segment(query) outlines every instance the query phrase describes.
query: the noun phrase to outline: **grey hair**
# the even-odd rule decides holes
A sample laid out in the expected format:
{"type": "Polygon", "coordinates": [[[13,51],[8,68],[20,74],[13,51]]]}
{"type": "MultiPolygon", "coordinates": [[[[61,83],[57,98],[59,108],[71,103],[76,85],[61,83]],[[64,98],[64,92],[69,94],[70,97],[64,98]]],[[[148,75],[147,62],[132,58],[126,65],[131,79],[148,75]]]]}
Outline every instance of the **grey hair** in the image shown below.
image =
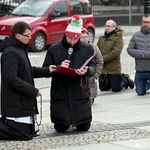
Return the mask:
{"type": "Polygon", "coordinates": [[[106,22],[111,21],[112,25],[112,26],[116,27],[117,25],[115,21],[111,19],[110,20],[106,20],[108,21],[106,22]]]}
{"type": "Polygon", "coordinates": [[[113,26],[116,27],[117,25],[115,21],[113,19],[113,26]]]}

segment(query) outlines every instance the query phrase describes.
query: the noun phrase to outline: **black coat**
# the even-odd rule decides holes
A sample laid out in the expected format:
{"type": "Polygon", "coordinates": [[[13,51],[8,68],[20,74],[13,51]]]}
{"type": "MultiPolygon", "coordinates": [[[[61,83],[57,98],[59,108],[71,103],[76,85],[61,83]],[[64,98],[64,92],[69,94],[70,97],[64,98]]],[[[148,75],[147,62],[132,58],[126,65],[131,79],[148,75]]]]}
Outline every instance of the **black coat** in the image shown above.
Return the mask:
{"type": "MultiPolygon", "coordinates": [[[[73,77],[57,73],[56,72],[52,74],[51,91],[51,119],[53,123],[62,123],[66,125],[70,125],[77,126],[81,124],[88,123],[92,121],[91,105],[89,97],[89,89],[87,86],[87,77],[95,74],[96,68],[94,61],[93,59],[89,64],[88,63],[89,68],[86,74],[87,75],[82,76],[76,75],[78,76],[73,77]]],[[[48,66],[53,64],[56,65],[60,65],[62,61],[64,61],[68,56],[68,48],[71,47],[67,42],[66,44],[65,36],[62,41],[59,41],[51,45],[48,50],[45,59],[43,66],[48,66]]],[[[84,42],[80,42],[80,39],[75,46],[73,48],[73,52],[71,56],[70,68],[78,69],[88,58],[94,54],[94,52],[93,47],[89,44],[84,42]]]]}
{"type": "Polygon", "coordinates": [[[27,55],[27,51],[26,51],[28,47],[29,46],[25,45],[14,38],[13,37],[9,37],[4,40],[0,46],[0,51],[3,51],[1,57],[1,112],[2,116],[11,117],[18,117],[33,116],[34,113],[37,113],[37,104],[36,97],[38,93],[38,88],[37,90],[34,86],[34,82],[33,78],[36,77],[41,77],[50,75],[49,69],[47,68],[42,68],[32,67],[30,63],[29,59],[27,55]]]}

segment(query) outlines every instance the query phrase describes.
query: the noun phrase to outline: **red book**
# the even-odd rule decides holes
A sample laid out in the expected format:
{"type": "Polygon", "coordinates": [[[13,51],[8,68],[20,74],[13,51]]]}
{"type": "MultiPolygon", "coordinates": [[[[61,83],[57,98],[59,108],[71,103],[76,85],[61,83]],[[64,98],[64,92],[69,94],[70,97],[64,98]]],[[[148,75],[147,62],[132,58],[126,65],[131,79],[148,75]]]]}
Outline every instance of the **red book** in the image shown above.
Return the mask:
{"type": "Polygon", "coordinates": [[[78,74],[75,72],[76,70],[77,69],[67,68],[60,66],[56,66],[56,72],[67,75],[72,76],[76,76],[78,74]]]}
{"type": "MultiPolygon", "coordinates": [[[[60,66],[56,66],[56,71],[54,72],[56,72],[70,76],[75,76],[79,74],[76,73],[76,69],[68,68],[63,67],[59,65],[60,66]]],[[[95,56],[96,55],[92,55],[89,59],[86,60],[84,64],[79,68],[82,69],[95,57],[95,56]]]]}

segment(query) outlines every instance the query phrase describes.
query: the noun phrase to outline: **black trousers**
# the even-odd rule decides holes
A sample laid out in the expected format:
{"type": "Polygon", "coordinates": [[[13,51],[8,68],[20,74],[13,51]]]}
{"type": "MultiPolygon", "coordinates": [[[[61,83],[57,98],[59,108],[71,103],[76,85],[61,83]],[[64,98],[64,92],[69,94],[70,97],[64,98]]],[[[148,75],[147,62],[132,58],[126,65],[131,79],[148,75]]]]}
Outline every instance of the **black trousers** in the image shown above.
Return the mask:
{"type": "Polygon", "coordinates": [[[101,74],[99,78],[99,89],[102,91],[106,91],[112,89],[113,92],[118,92],[122,89],[124,85],[122,85],[122,80],[123,82],[122,75],[123,74],[101,74]]]}
{"type": "Polygon", "coordinates": [[[25,141],[30,140],[33,138],[32,129],[33,125],[31,124],[19,123],[12,120],[9,120],[4,117],[1,117],[0,120],[0,140],[21,140],[25,141]]]}

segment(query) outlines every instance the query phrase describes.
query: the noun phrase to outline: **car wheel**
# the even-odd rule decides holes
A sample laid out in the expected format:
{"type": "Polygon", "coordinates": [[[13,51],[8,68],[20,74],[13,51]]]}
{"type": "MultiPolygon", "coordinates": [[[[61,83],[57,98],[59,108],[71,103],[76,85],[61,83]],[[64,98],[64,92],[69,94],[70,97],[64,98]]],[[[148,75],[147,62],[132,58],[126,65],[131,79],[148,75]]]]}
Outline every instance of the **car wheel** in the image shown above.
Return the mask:
{"type": "Polygon", "coordinates": [[[93,30],[92,29],[88,29],[89,40],[91,44],[92,43],[94,42],[95,35],[93,30]]]}
{"type": "Polygon", "coordinates": [[[39,32],[39,33],[36,34],[33,38],[31,48],[30,48],[32,52],[39,52],[44,50],[46,46],[46,38],[44,34],[39,32]]]}

